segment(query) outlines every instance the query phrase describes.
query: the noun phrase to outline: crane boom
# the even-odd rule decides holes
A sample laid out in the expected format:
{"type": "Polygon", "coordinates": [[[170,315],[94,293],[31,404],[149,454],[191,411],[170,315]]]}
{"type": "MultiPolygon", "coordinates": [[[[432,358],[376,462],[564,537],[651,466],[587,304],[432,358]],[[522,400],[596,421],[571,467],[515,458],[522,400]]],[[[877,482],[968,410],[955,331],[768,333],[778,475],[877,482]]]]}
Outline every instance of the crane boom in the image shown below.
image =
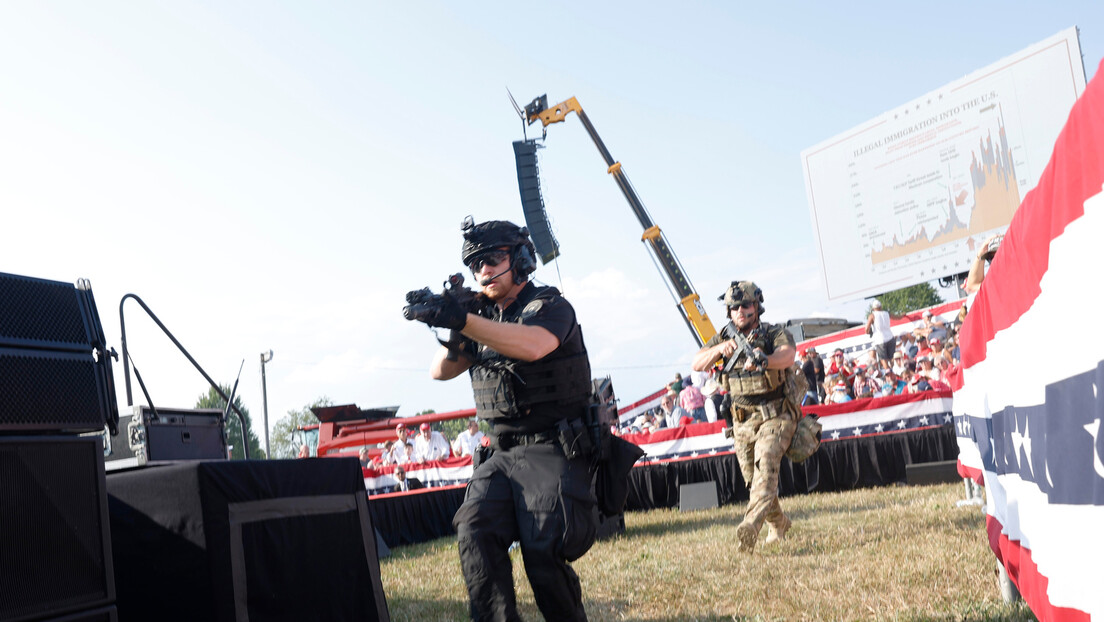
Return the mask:
{"type": "Polygon", "coordinates": [[[644,230],[642,240],[649,248],[677,299],[682,316],[701,347],[717,333],[703,307],[697,294],[661,230],[653,221],[624,173],[622,165],[613,158],[588,117],[574,97],[548,108],[546,95],[542,95],[524,107],[526,120],[530,125],[539,120],[544,128],[551,124],[565,121],[568,113],[575,112],[608,166],[607,172],[612,175],[644,230]]]}

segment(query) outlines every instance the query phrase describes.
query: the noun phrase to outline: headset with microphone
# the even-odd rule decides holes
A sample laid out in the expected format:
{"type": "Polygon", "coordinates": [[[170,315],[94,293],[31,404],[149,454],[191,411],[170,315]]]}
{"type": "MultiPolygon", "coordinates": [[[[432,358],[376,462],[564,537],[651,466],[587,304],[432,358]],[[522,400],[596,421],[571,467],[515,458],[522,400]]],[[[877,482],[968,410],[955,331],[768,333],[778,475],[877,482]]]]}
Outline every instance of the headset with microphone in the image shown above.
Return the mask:
{"type": "Polygon", "coordinates": [[[461,259],[467,263],[478,254],[495,247],[509,246],[511,250],[510,255],[510,268],[480,281],[480,286],[486,286],[507,273],[513,271],[513,282],[519,285],[525,283],[529,274],[536,270],[535,252],[527,227],[519,227],[507,221],[489,221],[476,225],[472,217],[468,216],[461,225],[465,240],[461,259]]]}
{"type": "Polygon", "coordinates": [[[510,273],[513,269],[512,264],[511,267],[501,272],[483,280],[479,281],[480,286],[484,287],[490,285],[494,281],[505,274],[510,273]]]}

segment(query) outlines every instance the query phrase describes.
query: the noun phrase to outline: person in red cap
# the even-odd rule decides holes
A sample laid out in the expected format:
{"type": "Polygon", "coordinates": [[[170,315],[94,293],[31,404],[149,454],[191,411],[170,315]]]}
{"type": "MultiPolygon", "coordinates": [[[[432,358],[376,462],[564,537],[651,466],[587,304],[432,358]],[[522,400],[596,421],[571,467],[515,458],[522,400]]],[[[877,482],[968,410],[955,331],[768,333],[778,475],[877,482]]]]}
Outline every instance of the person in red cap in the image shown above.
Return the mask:
{"type": "Polygon", "coordinates": [[[389,459],[389,464],[405,464],[411,460],[411,454],[408,447],[409,439],[408,441],[409,431],[405,424],[399,423],[395,427],[397,437],[392,447],[389,459]]]}
{"type": "Polygon", "coordinates": [[[913,374],[909,382],[908,393],[916,393],[931,390],[932,388],[928,381],[922,375],[918,374],[913,374]]]}
{"type": "Polygon", "coordinates": [[[448,458],[450,454],[449,445],[441,433],[434,430],[429,422],[421,423],[419,435],[414,439],[414,461],[420,463],[448,458]]]}
{"type": "Polygon", "coordinates": [[[853,363],[846,358],[842,348],[836,348],[833,353],[831,363],[826,371],[826,375],[837,375],[846,385],[850,385],[854,371],[853,363]]]}

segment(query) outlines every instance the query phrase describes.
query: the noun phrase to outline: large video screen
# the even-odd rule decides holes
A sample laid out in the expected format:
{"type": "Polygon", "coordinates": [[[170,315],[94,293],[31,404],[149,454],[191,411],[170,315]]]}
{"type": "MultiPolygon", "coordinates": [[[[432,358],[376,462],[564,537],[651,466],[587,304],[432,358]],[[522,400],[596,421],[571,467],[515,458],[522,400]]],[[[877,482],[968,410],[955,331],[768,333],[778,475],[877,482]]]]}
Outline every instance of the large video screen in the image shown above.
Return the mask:
{"type": "Polygon", "coordinates": [[[828,301],[854,300],[968,270],[976,249],[990,234],[1003,232],[1026,193],[1037,183],[1071,107],[1086,86],[1076,28],[1071,28],[802,152],[807,193],[828,301]]]}

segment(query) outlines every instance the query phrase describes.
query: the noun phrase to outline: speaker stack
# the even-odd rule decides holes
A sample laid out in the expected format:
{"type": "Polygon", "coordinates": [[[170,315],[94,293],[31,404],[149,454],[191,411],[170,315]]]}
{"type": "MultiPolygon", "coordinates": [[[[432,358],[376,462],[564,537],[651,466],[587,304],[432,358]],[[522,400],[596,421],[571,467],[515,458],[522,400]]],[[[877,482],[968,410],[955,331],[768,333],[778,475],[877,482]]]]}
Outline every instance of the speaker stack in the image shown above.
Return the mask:
{"type": "Polygon", "coordinates": [[[83,437],[79,434],[117,426],[118,416],[108,354],[90,286],[86,280],[74,284],[0,273],[0,561],[0,621],[115,621],[115,590],[102,442],[99,437],[83,437]]]}
{"type": "Polygon", "coordinates": [[[559,255],[559,247],[549,224],[540,187],[539,172],[537,153],[538,145],[535,139],[513,142],[519,189],[526,225],[529,231],[536,250],[542,264],[546,264],[559,255]]]}

